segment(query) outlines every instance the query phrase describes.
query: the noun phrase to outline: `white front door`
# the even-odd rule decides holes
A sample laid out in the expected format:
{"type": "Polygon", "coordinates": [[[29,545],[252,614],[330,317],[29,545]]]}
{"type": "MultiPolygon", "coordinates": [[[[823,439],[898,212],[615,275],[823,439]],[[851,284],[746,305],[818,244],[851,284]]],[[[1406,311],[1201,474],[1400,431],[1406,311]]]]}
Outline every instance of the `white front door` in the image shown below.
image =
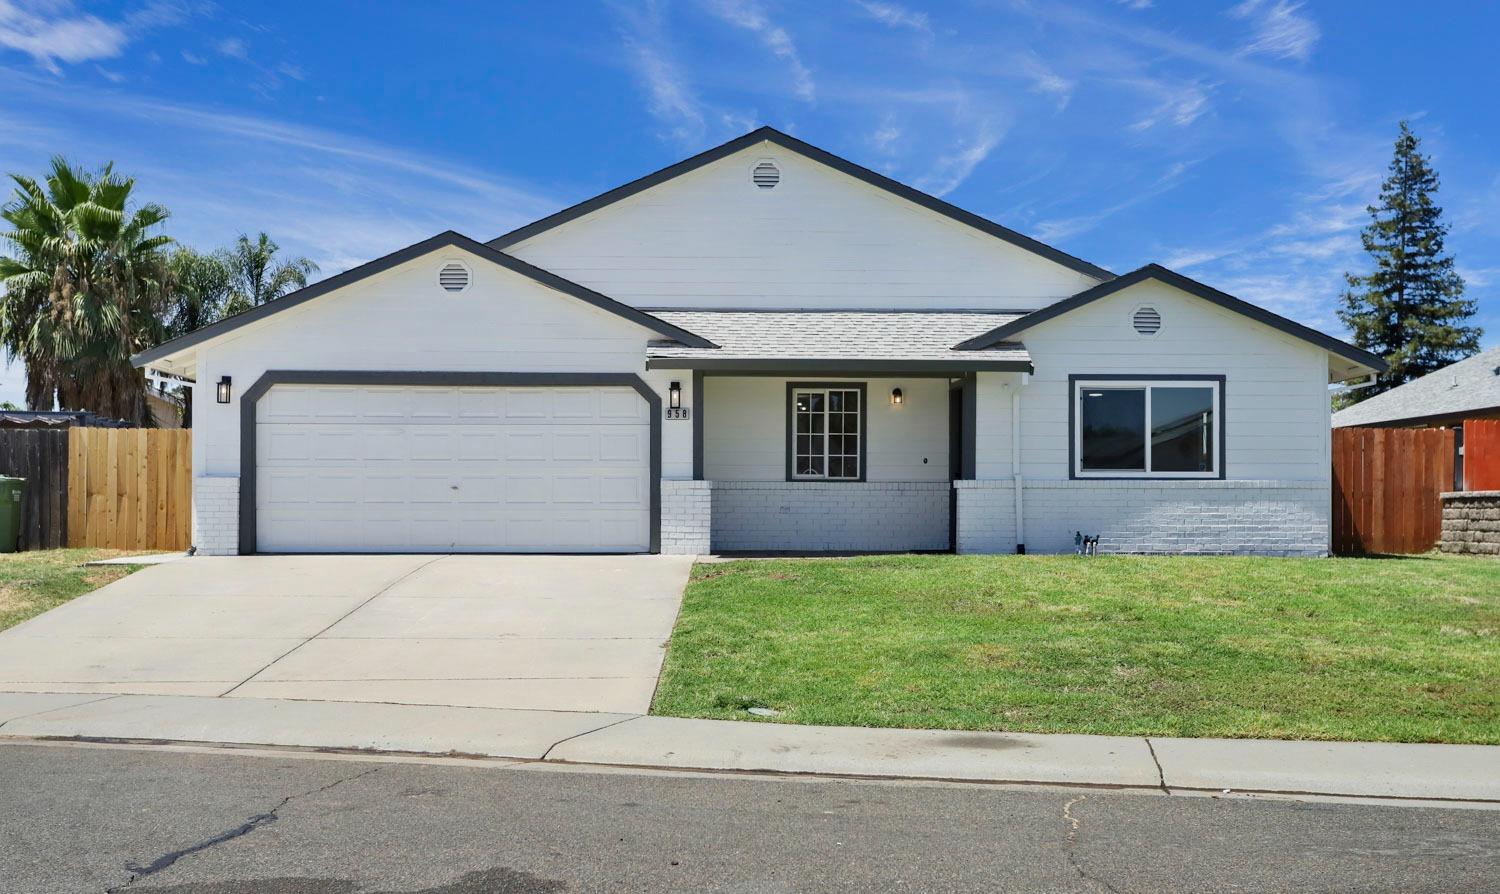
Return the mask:
{"type": "Polygon", "coordinates": [[[650,424],[648,404],[630,387],[470,387],[279,385],[262,396],[257,407],[255,492],[259,552],[638,552],[650,549],[650,424]]]}

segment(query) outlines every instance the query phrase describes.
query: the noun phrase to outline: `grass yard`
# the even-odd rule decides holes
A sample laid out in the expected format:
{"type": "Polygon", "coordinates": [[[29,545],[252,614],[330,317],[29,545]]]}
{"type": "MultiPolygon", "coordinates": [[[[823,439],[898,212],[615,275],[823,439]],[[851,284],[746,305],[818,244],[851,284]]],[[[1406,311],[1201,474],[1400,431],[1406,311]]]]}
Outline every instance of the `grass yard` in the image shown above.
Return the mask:
{"type": "Polygon", "coordinates": [[[778,710],[776,721],[808,724],[1139,735],[1500,743],[1500,561],[1437,556],[1320,560],[1219,557],[930,556],[755,560],[696,565],[668,653],[653,709],[656,714],[745,720],[752,705],[778,710]]]}
{"type": "Polygon", "coordinates": [[[133,554],[118,550],[92,549],[58,549],[0,554],[0,630],[6,629],[70,600],[121,578],[142,566],[121,566],[83,567],[84,562],[133,554]]]}

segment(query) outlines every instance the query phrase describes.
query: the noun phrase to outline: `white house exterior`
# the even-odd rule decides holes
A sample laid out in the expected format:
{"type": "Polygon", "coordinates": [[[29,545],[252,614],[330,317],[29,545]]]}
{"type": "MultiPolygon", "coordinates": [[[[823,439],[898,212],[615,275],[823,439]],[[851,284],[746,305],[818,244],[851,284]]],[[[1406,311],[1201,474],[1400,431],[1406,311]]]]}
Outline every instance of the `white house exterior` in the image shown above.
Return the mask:
{"type": "Polygon", "coordinates": [[[1377,357],[1152,264],[1120,277],[766,127],[485,244],[448,232],[138,355],[137,364],[196,382],[194,458],[195,543],[200,552],[632,552],[940,550],[1067,552],[1079,532],[1099,535],[1101,551],[1326,554],[1329,543],[1329,385],[1384,368],[1377,357]]]}

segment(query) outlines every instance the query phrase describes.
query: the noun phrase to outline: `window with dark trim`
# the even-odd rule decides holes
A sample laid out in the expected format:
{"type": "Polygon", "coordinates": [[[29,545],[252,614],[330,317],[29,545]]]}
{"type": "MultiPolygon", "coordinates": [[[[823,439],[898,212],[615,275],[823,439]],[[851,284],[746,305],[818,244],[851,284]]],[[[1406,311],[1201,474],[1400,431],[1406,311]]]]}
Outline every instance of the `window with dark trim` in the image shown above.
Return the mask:
{"type": "Polygon", "coordinates": [[[789,480],[830,480],[859,481],[864,479],[866,390],[864,383],[789,383],[788,388],[788,465],[787,476],[789,480]]]}
{"type": "Polygon", "coordinates": [[[1223,478],[1223,377],[1075,377],[1071,380],[1072,477],[1223,478]]]}

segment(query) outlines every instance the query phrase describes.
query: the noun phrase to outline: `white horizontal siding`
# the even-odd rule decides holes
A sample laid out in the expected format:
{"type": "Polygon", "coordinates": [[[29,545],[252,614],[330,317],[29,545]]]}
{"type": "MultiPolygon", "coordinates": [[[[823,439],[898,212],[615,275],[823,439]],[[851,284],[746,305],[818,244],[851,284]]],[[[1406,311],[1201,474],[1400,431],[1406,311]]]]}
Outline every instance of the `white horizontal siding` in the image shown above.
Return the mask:
{"type": "Polygon", "coordinates": [[[1073,270],[775,146],[763,143],[507,248],[512,254],[630,304],[661,307],[852,308],[1036,308],[1091,286],[1095,281],[1073,270]],[[759,189],[749,179],[754,163],[769,156],[782,169],[781,183],[773,189],[759,189]]]}
{"type": "MultiPolygon", "coordinates": [[[[1021,334],[1037,370],[1023,390],[1021,413],[1023,475],[1033,480],[1068,478],[1068,379],[1070,375],[1109,374],[1226,376],[1225,417],[1228,478],[1273,481],[1327,481],[1330,472],[1327,455],[1329,416],[1326,357],[1323,350],[1165,285],[1148,281],[1039,325],[1021,334]],[[1131,311],[1145,302],[1162,312],[1162,329],[1152,338],[1139,337],[1130,326],[1131,311]]],[[[1009,428],[993,421],[1008,416],[1009,394],[1002,384],[1016,377],[981,373],[978,475],[982,478],[1010,477],[1009,428]]]]}
{"type": "MultiPolygon", "coordinates": [[[[691,374],[642,373],[646,341],[659,336],[631,322],[456,249],[443,249],[250,325],[199,349],[199,395],[195,404],[194,475],[238,475],[239,470],[239,400],[266,370],[356,370],[627,373],[640,374],[665,402],[668,381],[682,381],[686,405],[691,405],[691,374]],[[450,294],[437,287],[436,274],[443,263],[459,256],[473,271],[473,284],[463,293],[450,294]],[[222,374],[233,377],[234,401],[226,406],[214,403],[212,385],[222,374]]],[[[663,477],[691,477],[692,447],[690,422],[663,423],[663,477]]]]}
{"type": "MultiPolygon", "coordinates": [[[[785,481],[787,441],[787,383],[794,380],[771,377],[706,377],[704,382],[705,478],[718,481],[785,481]]],[[[816,381],[861,381],[867,383],[867,480],[872,481],[948,481],[948,384],[946,379],[844,379],[819,377],[816,381]],[[890,404],[890,391],[897,386],[903,389],[903,406],[895,407],[890,404]]]]}

